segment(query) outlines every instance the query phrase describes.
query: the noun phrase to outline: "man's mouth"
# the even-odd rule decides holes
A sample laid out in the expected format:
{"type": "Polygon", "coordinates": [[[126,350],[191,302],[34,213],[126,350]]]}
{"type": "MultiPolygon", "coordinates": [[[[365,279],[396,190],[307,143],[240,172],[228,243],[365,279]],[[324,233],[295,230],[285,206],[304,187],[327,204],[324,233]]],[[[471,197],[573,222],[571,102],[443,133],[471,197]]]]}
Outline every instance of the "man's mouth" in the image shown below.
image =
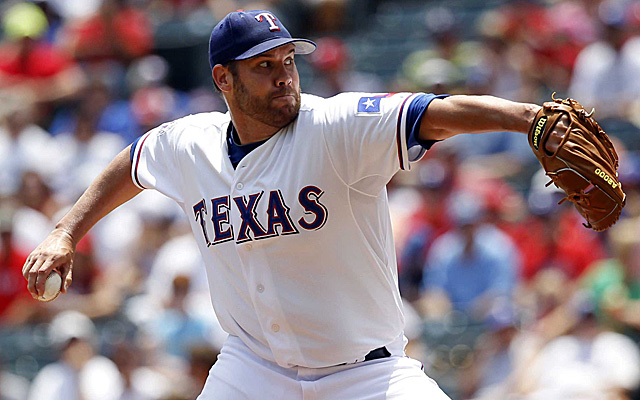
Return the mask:
{"type": "Polygon", "coordinates": [[[278,91],[272,95],[272,98],[278,98],[287,97],[292,96],[290,97],[295,97],[295,91],[285,90],[283,91],[278,91]]]}

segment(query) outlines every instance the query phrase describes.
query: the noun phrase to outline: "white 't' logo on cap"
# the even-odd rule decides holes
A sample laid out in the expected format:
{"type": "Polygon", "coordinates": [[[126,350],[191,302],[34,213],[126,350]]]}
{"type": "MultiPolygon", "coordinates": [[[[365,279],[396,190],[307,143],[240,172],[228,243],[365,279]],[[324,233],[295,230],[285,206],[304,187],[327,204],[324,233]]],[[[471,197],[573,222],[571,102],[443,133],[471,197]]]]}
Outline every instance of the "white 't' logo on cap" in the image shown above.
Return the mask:
{"type": "Polygon", "coordinates": [[[272,14],[266,13],[261,13],[257,15],[256,14],[255,18],[258,22],[262,22],[265,20],[269,23],[269,27],[270,31],[280,31],[280,28],[276,25],[274,21],[278,20],[272,14]]]}

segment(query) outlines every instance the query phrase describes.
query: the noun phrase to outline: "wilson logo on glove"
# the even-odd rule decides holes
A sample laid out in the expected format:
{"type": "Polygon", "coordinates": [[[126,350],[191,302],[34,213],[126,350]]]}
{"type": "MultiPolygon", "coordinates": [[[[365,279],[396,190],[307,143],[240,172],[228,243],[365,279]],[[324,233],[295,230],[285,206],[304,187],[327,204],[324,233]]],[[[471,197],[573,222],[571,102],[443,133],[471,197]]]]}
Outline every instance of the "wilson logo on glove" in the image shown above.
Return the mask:
{"type": "Polygon", "coordinates": [[[536,150],[539,149],[539,139],[541,134],[544,130],[547,121],[547,117],[544,117],[544,116],[539,119],[535,125],[535,129],[533,135],[533,145],[536,150]]]}

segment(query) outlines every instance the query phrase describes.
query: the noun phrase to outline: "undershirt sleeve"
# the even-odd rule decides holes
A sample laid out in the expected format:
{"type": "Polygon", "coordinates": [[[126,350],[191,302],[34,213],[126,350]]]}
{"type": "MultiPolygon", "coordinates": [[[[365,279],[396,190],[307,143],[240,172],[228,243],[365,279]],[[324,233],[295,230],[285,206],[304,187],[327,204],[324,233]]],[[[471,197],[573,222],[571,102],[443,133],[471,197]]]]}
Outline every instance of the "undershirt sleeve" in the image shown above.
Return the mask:
{"type": "Polygon", "coordinates": [[[415,100],[408,106],[406,127],[407,137],[407,146],[410,156],[410,161],[415,161],[419,159],[424,155],[425,151],[431,148],[439,140],[421,140],[419,137],[419,133],[421,121],[430,103],[435,99],[442,99],[450,96],[448,95],[442,95],[422,94],[417,96],[415,100]],[[419,146],[417,154],[412,156],[413,149],[419,146]]]}

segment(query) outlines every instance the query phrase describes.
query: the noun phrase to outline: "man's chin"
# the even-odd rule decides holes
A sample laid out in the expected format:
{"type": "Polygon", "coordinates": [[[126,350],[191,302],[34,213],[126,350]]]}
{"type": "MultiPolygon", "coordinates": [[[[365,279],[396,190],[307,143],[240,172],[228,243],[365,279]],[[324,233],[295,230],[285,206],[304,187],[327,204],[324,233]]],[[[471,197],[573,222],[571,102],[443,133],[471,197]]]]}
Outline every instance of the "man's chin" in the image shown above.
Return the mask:
{"type": "Polygon", "coordinates": [[[298,103],[294,99],[294,103],[279,107],[274,107],[270,113],[271,121],[270,125],[279,128],[281,128],[287,125],[296,119],[300,108],[298,103]]]}
{"type": "Polygon", "coordinates": [[[271,103],[271,107],[275,110],[282,110],[282,112],[291,112],[292,109],[296,114],[299,107],[299,102],[297,98],[293,96],[280,96],[282,97],[273,98],[271,103]]]}

